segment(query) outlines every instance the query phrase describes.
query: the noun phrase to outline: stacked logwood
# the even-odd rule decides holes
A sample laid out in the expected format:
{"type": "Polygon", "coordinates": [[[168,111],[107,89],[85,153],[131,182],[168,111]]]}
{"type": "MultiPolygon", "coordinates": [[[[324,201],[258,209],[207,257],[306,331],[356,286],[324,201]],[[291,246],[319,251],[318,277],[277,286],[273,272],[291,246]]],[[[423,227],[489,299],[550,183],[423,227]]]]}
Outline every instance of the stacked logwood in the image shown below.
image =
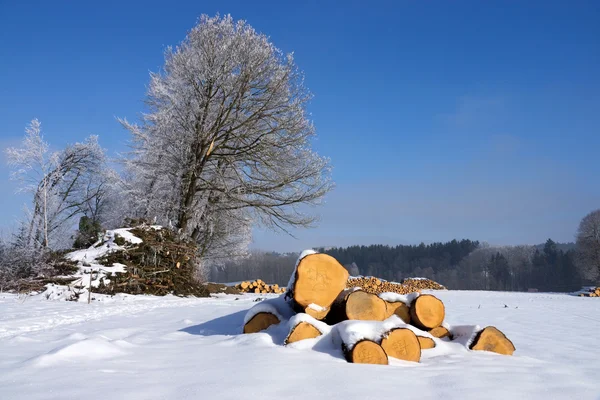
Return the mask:
{"type": "Polygon", "coordinates": [[[245,293],[249,293],[266,294],[270,293],[279,294],[285,293],[286,288],[281,287],[277,284],[267,284],[260,279],[252,281],[244,281],[235,286],[240,292],[245,293]]]}
{"type": "Polygon", "coordinates": [[[589,288],[587,292],[581,293],[578,295],[581,297],[600,297],[600,285],[599,287],[591,288],[589,288]]]}
{"type": "MultiPolygon", "coordinates": [[[[370,277],[349,279],[346,269],[331,256],[306,251],[301,255],[284,296],[269,300],[272,304],[259,304],[250,310],[245,321],[244,333],[252,333],[263,330],[289,319],[285,345],[334,333],[341,338],[341,350],[348,361],[356,363],[388,364],[388,358],[419,362],[423,351],[435,348],[447,341],[455,340],[452,330],[445,322],[445,307],[442,301],[432,294],[421,294],[419,290],[444,288],[440,284],[424,279],[411,279],[397,284],[370,277]]],[[[477,328],[473,330],[465,345],[470,349],[495,352],[501,354],[511,355],[515,350],[514,345],[495,327],[477,328]]],[[[250,283],[260,286],[262,281],[258,280],[250,283]]]]}
{"type": "Polygon", "coordinates": [[[358,287],[369,293],[378,294],[388,292],[403,294],[407,294],[424,290],[445,290],[446,288],[438,283],[429,279],[421,278],[409,278],[405,279],[400,283],[386,281],[375,277],[353,277],[347,280],[346,287],[350,288],[358,287]]]}

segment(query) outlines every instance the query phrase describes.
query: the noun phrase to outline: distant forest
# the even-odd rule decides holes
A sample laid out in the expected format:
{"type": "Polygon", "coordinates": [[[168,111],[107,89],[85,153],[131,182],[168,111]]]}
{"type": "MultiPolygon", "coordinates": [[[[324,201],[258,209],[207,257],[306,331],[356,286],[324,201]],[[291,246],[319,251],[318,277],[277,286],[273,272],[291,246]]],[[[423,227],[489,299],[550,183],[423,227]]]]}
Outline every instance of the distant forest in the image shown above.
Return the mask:
{"type": "MultiPolygon", "coordinates": [[[[429,244],[388,246],[384,245],[354,246],[342,248],[317,249],[334,257],[347,268],[351,275],[375,276],[392,281],[400,281],[407,277],[425,277],[435,280],[450,289],[475,290],[524,291],[532,289],[544,291],[567,292],[577,290],[585,283],[575,264],[575,250],[573,244],[560,244],[548,239],[546,243],[538,246],[515,246],[493,247],[476,241],[464,240],[429,244]]],[[[214,281],[229,282],[260,278],[271,283],[286,284],[292,272],[298,254],[286,254],[255,252],[249,258],[227,264],[223,267],[211,269],[210,279],[214,281]]]]}

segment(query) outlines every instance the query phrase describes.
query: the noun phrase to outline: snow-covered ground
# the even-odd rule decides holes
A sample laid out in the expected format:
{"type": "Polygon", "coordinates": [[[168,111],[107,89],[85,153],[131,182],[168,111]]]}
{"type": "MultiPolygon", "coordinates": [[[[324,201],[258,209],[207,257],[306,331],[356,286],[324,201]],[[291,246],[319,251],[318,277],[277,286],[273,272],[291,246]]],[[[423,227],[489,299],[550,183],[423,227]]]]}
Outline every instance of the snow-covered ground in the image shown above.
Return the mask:
{"type": "Polygon", "coordinates": [[[425,350],[420,364],[396,362],[389,366],[347,364],[338,350],[320,345],[311,350],[310,341],[294,348],[283,347],[284,331],[275,327],[267,333],[239,335],[246,310],[253,306],[257,295],[230,295],[207,299],[185,299],[173,297],[117,296],[90,304],[47,300],[42,295],[24,299],[8,294],[0,294],[0,400],[23,399],[129,399],[303,399],[528,399],[600,399],[600,299],[554,294],[443,291],[435,293],[446,303],[447,322],[452,325],[494,325],[505,332],[517,348],[513,357],[489,353],[464,351],[430,358],[425,350]]]}

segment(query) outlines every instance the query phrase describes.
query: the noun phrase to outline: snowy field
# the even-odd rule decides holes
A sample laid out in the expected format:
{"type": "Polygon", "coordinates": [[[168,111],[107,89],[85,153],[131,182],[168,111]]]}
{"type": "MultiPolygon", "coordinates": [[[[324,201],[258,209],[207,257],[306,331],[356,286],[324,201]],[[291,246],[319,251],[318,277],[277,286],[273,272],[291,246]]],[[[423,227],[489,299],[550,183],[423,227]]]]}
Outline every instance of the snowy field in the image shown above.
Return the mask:
{"type": "Polygon", "coordinates": [[[396,362],[389,366],[347,364],[338,351],[318,346],[311,350],[306,342],[299,348],[283,348],[284,333],[275,328],[266,333],[239,335],[245,312],[253,305],[257,295],[229,296],[207,299],[184,299],[172,297],[118,296],[90,304],[47,300],[39,296],[24,298],[0,293],[0,399],[84,399],[88,400],[125,399],[301,399],[507,399],[600,399],[600,299],[554,294],[540,294],[447,291],[435,293],[446,303],[447,322],[453,325],[494,325],[506,333],[518,349],[513,357],[465,350],[451,355],[431,357],[424,350],[421,364],[396,362]]]}

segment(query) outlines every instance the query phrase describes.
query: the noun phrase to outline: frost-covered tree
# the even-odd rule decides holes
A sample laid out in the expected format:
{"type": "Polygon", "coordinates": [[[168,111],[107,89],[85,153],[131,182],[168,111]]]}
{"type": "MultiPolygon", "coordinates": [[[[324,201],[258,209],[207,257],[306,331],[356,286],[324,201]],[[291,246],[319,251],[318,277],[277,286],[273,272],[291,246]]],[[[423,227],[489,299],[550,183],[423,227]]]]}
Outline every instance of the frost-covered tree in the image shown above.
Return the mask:
{"type": "Polygon", "coordinates": [[[121,121],[132,134],[133,152],[128,164],[135,201],[134,215],[172,225],[185,237],[195,239],[204,255],[232,254],[232,248],[242,249],[248,242],[252,224],[258,223],[271,228],[285,230],[291,226],[310,226],[316,218],[303,206],[316,204],[331,188],[328,160],[312,151],[310,141],[316,131],[307,116],[306,105],[310,97],[291,54],[285,55],[244,21],[234,22],[230,16],[212,18],[203,16],[178,47],[166,49],[164,70],[151,76],[146,102],[149,109],[140,125],[121,121]]]}
{"type": "Polygon", "coordinates": [[[600,209],[591,212],[582,219],[578,228],[576,245],[577,247],[577,264],[582,276],[592,281],[600,279],[600,209]]]}
{"type": "Polygon", "coordinates": [[[26,134],[21,146],[17,148],[8,148],[6,152],[9,165],[13,168],[12,178],[19,180],[21,184],[19,190],[32,194],[32,208],[27,214],[27,228],[20,231],[20,241],[23,246],[34,248],[46,248],[55,247],[65,243],[63,239],[70,228],[69,224],[76,215],[85,215],[89,207],[99,196],[99,177],[105,167],[105,159],[103,150],[99,145],[96,136],[91,136],[83,142],[70,145],[61,151],[52,152],[42,135],[40,122],[35,118],[26,129],[26,134]]]}

